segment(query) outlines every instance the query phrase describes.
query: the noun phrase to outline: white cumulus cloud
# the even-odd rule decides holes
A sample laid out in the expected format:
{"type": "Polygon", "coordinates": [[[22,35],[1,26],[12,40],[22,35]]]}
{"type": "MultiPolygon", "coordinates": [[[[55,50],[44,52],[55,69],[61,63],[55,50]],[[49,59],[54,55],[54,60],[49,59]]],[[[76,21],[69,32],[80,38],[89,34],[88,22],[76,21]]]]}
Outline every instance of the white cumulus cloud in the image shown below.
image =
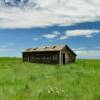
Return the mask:
{"type": "Polygon", "coordinates": [[[69,30],[65,32],[65,35],[60,37],[61,40],[68,39],[66,38],[78,36],[83,36],[88,38],[93,36],[95,34],[100,32],[100,30],[87,30],[83,29],[85,30],[79,29],[81,30],[69,30]]]}
{"type": "Polygon", "coordinates": [[[27,28],[38,27],[42,27],[56,25],[69,25],[83,22],[87,22],[100,21],[100,0],[29,0],[25,6],[10,6],[4,5],[6,4],[2,1],[0,1],[0,28],[27,28]]]}

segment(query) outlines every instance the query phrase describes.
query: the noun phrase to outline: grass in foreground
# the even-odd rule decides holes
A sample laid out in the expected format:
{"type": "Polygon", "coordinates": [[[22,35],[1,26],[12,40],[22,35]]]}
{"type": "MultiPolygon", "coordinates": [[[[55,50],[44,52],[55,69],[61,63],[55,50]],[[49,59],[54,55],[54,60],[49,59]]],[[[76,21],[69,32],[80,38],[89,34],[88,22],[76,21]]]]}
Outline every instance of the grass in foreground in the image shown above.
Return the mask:
{"type": "Polygon", "coordinates": [[[0,58],[0,100],[100,100],[100,60],[79,60],[74,64],[70,64],[62,66],[54,65],[36,64],[28,63],[24,63],[20,60],[22,59],[14,58],[0,58]]]}

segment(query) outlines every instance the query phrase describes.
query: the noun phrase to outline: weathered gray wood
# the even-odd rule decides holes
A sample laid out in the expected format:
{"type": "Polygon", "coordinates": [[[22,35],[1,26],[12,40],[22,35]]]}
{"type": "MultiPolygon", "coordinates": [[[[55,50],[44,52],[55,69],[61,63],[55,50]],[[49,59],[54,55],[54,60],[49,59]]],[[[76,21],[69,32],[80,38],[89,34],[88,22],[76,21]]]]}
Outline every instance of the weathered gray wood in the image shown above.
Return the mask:
{"type": "Polygon", "coordinates": [[[35,63],[39,63],[54,64],[61,64],[59,65],[64,64],[64,60],[65,60],[65,63],[74,63],[76,58],[76,54],[67,46],[66,45],[64,46],[61,47],[63,48],[59,47],[61,48],[57,50],[56,45],[54,48],[54,52],[53,49],[51,49],[47,51],[47,48],[48,47],[45,48],[46,50],[43,51],[43,49],[37,49],[35,48],[32,52],[29,48],[30,51],[27,51],[28,49],[27,50],[23,52],[23,61],[25,61],[35,63]],[[64,53],[65,57],[65,59],[63,56],[64,53]]]}

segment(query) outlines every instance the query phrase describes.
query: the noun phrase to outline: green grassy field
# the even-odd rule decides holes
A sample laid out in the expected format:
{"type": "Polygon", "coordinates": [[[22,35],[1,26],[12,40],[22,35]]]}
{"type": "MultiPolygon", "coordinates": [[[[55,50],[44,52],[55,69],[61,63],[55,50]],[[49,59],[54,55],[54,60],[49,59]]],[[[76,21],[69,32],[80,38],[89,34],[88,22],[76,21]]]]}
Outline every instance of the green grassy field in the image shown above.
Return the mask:
{"type": "Polygon", "coordinates": [[[100,100],[100,60],[76,60],[78,61],[74,64],[70,64],[62,66],[54,65],[36,64],[28,63],[24,63],[18,58],[0,58],[0,100],[100,100]]]}

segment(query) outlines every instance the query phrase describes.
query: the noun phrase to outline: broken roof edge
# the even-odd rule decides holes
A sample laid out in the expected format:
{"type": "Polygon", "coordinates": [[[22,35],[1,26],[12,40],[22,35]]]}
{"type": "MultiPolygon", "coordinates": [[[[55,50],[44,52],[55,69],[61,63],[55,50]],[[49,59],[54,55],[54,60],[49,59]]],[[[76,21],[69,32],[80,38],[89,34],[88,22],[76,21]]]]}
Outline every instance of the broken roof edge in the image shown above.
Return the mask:
{"type": "Polygon", "coordinates": [[[66,45],[62,44],[58,44],[60,45],[47,46],[42,47],[38,47],[30,48],[23,50],[23,53],[28,52],[42,52],[55,51],[60,51],[66,47],[68,50],[76,56],[77,56],[75,52],[73,52],[69,46],[65,44],[66,45]]]}
{"type": "Polygon", "coordinates": [[[64,48],[65,45],[53,45],[53,46],[43,46],[43,47],[41,46],[41,47],[28,48],[23,50],[23,52],[30,52],[35,50],[35,51],[40,51],[41,50],[45,51],[45,50],[47,51],[47,50],[58,50],[58,51],[61,50],[62,48],[64,48]],[[46,49],[48,49],[46,50],[46,49]]]}
{"type": "Polygon", "coordinates": [[[64,46],[72,53],[76,56],[78,55],[67,45],[64,46]]]}

